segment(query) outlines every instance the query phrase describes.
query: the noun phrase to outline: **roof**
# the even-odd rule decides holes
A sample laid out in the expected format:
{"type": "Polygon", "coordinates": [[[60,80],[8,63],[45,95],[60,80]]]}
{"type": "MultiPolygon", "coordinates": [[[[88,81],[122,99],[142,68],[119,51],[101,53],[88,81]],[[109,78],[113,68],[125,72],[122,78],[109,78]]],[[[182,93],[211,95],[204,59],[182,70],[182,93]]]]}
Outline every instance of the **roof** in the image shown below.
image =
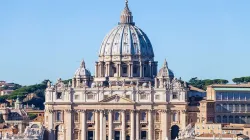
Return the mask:
{"type": "Polygon", "coordinates": [[[201,89],[198,88],[191,85],[188,85],[188,86],[192,92],[193,91],[202,92],[207,92],[205,90],[201,89]]]}
{"type": "Polygon", "coordinates": [[[216,84],[210,85],[207,87],[217,88],[215,87],[221,88],[219,87],[228,88],[250,88],[250,83],[246,83],[248,84],[216,84]]]}
{"type": "Polygon", "coordinates": [[[214,138],[212,137],[219,138],[236,138],[237,136],[238,135],[238,137],[244,138],[248,138],[246,135],[240,134],[202,134],[196,137],[203,137],[214,138]]]}

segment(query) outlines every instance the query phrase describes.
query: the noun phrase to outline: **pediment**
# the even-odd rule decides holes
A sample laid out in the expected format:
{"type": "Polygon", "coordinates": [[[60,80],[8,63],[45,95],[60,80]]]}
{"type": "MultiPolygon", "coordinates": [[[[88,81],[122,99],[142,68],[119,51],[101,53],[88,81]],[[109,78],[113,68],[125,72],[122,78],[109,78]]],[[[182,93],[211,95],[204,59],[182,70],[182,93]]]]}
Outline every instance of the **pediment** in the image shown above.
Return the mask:
{"type": "Polygon", "coordinates": [[[114,95],[112,96],[107,98],[101,101],[103,103],[135,103],[133,101],[127,98],[119,96],[120,95],[114,95]]]}

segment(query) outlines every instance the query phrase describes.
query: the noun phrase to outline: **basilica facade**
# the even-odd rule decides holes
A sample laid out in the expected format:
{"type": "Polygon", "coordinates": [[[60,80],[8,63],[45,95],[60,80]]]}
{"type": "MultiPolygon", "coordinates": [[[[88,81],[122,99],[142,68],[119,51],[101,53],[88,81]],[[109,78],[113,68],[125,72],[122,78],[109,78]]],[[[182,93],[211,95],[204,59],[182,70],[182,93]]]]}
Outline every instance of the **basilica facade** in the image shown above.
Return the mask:
{"type": "Polygon", "coordinates": [[[53,85],[49,82],[45,94],[45,120],[44,124],[47,130],[48,140],[138,140],[142,139],[153,140],[159,140],[174,139],[178,136],[178,132],[184,130],[187,125],[187,96],[188,88],[185,82],[175,78],[173,71],[169,69],[166,59],[158,71],[158,63],[154,59],[154,54],[153,47],[148,37],[135,23],[127,1],[124,10],[122,11],[119,24],[108,33],[101,45],[99,53],[98,60],[95,64],[95,76],[87,69],[84,60],[80,65],[71,81],[66,84],[60,79],[53,85]]]}

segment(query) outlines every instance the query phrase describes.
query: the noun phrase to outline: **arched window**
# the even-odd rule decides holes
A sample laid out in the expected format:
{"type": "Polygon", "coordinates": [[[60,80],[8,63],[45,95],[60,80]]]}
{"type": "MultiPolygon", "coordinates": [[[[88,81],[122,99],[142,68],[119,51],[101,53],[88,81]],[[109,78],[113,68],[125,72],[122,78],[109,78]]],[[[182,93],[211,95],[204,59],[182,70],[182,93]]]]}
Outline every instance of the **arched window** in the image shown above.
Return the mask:
{"type": "Polygon", "coordinates": [[[222,94],[222,100],[225,101],[227,100],[227,93],[225,92],[223,93],[222,94]]]}
{"type": "Polygon", "coordinates": [[[229,104],[229,106],[228,110],[231,112],[233,112],[233,104],[229,104]]]}
{"type": "Polygon", "coordinates": [[[250,124],[250,116],[247,116],[247,124],[250,124]]]}
{"type": "Polygon", "coordinates": [[[221,116],[219,115],[216,117],[217,123],[221,123],[221,116]]]}
{"type": "Polygon", "coordinates": [[[79,115],[76,111],[74,114],[74,120],[75,122],[79,122],[79,115]]]}
{"type": "Polygon", "coordinates": [[[234,110],[235,112],[239,112],[239,104],[235,104],[234,107],[235,105],[234,110]]]}
{"type": "Polygon", "coordinates": [[[173,114],[173,122],[177,122],[178,120],[178,115],[175,111],[173,114]]]}
{"type": "Polygon", "coordinates": [[[114,119],[115,121],[119,121],[120,119],[120,114],[117,110],[114,114],[114,119]]]}
{"type": "Polygon", "coordinates": [[[239,100],[239,93],[234,93],[234,100],[237,101],[239,100]]]}
{"type": "Polygon", "coordinates": [[[241,104],[240,106],[240,110],[241,112],[245,112],[246,111],[245,106],[245,104],[241,104]]]}
{"type": "Polygon", "coordinates": [[[232,101],[233,99],[233,93],[229,92],[228,95],[228,100],[232,101]]]}
{"type": "Polygon", "coordinates": [[[87,120],[89,121],[93,121],[94,120],[93,117],[93,112],[88,112],[87,115],[87,120]]]}
{"type": "Polygon", "coordinates": [[[160,122],[160,113],[158,112],[156,112],[155,117],[156,122],[160,122]]]}
{"type": "Polygon", "coordinates": [[[217,112],[221,112],[221,105],[220,104],[216,104],[216,110],[217,112]]]}
{"type": "Polygon", "coordinates": [[[244,124],[246,123],[246,119],[245,116],[241,116],[241,122],[239,123],[244,124]]]}
{"type": "Polygon", "coordinates": [[[250,99],[250,94],[248,93],[246,93],[246,100],[249,101],[250,99]]]}
{"type": "Polygon", "coordinates": [[[229,116],[229,123],[233,123],[233,118],[234,120],[233,116],[229,116]]]}
{"type": "Polygon", "coordinates": [[[216,100],[220,100],[218,101],[222,100],[222,93],[216,93],[216,100]]]}
{"type": "Polygon", "coordinates": [[[227,112],[228,111],[227,104],[223,104],[223,112],[227,112]]]}
{"type": "Polygon", "coordinates": [[[228,121],[227,120],[227,116],[223,116],[223,123],[227,123],[228,121]]]}
{"type": "Polygon", "coordinates": [[[240,121],[239,116],[235,116],[235,123],[238,123],[239,125],[240,121]]]}
{"type": "Polygon", "coordinates": [[[250,104],[247,104],[247,112],[250,112],[250,104]]]}
{"type": "Polygon", "coordinates": [[[246,99],[246,94],[244,93],[240,93],[240,99],[241,101],[245,101],[246,99]]]}
{"type": "Polygon", "coordinates": [[[62,121],[62,112],[61,111],[57,111],[56,116],[56,120],[58,121],[62,121]]]}
{"type": "Polygon", "coordinates": [[[147,120],[146,113],[147,112],[141,112],[141,121],[146,121],[147,120]]]}

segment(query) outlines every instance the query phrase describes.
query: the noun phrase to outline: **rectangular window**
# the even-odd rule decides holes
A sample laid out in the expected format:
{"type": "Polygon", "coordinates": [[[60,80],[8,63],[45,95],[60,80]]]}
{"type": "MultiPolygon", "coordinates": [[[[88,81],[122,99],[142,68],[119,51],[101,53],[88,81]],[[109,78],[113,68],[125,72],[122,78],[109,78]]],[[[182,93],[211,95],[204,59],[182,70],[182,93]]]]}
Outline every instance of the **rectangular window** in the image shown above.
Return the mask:
{"type": "Polygon", "coordinates": [[[141,94],[140,97],[141,100],[146,100],[147,99],[147,95],[143,94],[141,94]]]}
{"type": "Polygon", "coordinates": [[[157,100],[160,100],[160,95],[155,95],[155,99],[157,100]]]}
{"type": "Polygon", "coordinates": [[[74,139],[77,140],[79,139],[79,131],[78,130],[74,130],[74,139]]]}
{"type": "Polygon", "coordinates": [[[126,121],[130,121],[130,113],[128,113],[130,112],[126,113],[126,121]]]}
{"type": "Polygon", "coordinates": [[[87,94],[87,99],[92,100],[94,99],[94,95],[93,94],[89,94],[88,96],[87,94]]]}
{"type": "Polygon", "coordinates": [[[56,95],[57,100],[58,99],[62,99],[62,92],[57,92],[56,95]]]}
{"type": "Polygon", "coordinates": [[[123,74],[127,74],[127,67],[123,67],[122,70],[123,74]]]}
{"type": "Polygon", "coordinates": [[[75,95],[75,100],[79,100],[79,95],[75,95]]]}
{"type": "Polygon", "coordinates": [[[57,111],[56,114],[56,121],[58,121],[58,122],[62,121],[62,112],[61,111],[57,111]]]}
{"type": "Polygon", "coordinates": [[[178,99],[178,93],[177,92],[173,92],[173,94],[172,98],[174,99],[178,99]]]}
{"type": "Polygon", "coordinates": [[[126,98],[129,99],[130,99],[130,95],[126,95],[126,98]]]}
{"type": "Polygon", "coordinates": [[[108,98],[109,96],[108,95],[104,95],[104,99],[108,98]]]}

